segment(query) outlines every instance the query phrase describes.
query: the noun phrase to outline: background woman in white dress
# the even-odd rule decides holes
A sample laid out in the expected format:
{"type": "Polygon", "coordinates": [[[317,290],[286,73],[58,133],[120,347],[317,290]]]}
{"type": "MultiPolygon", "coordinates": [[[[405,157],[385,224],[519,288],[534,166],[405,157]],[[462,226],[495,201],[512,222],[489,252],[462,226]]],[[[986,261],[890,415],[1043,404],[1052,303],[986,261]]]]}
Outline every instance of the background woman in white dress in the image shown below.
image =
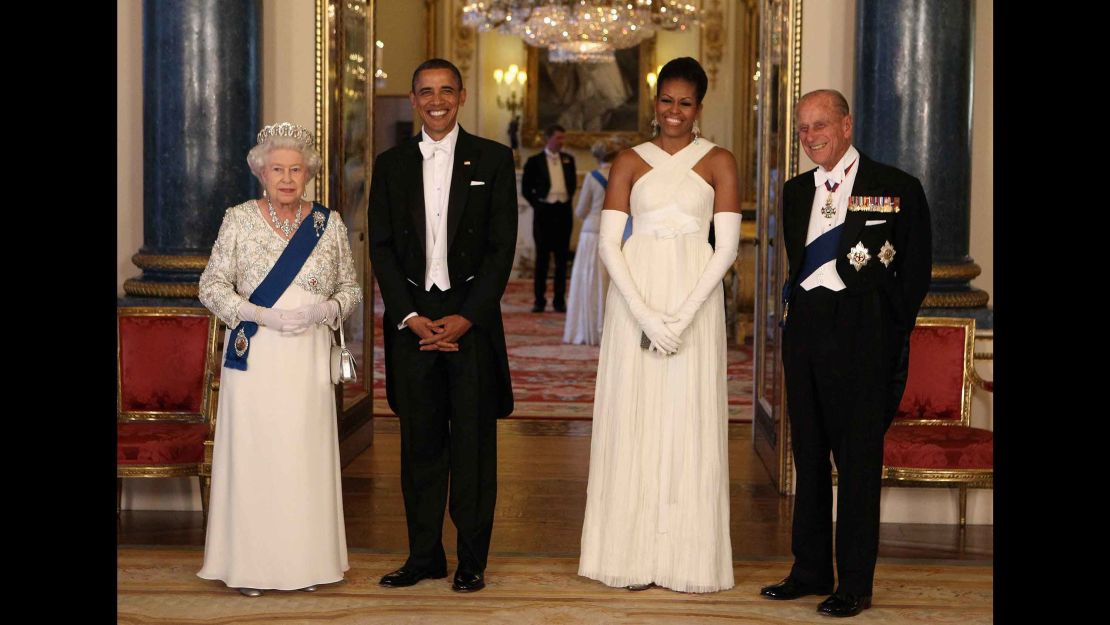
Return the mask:
{"type": "Polygon", "coordinates": [[[204,562],[197,576],[220,581],[248,596],[259,596],[263,589],[315,591],[318,584],[340,581],[348,565],[342,505],[334,387],[330,373],[331,334],[362,300],[343,218],[303,198],[307,182],[319,171],[321,160],[310,132],[292,123],[265,126],[246,159],[265,190],[261,197],[227,209],[206,269],[200,279],[199,300],[227,325],[227,353],[221,373],[204,562]],[[268,296],[275,301],[268,305],[255,304],[268,296]]]}
{"type": "Polygon", "coordinates": [[[593,143],[591,153],[598,159],[599,167],[585,175],[574,214],[583,221],[575,253],[570,282],[563,342],[571,344],[599,345],[600,341],[604,311],[604,299],[608,284],[608,277],[598,255],[598,233],[608,177],[612,162],[620,151],[628,146],[623,139],[614,138],[593,143]]]}
{"type": "Polygon", "coordinates": [[[727,455],[726,343],[722,279],[737,255],[740,222],[737,169],[733,154],[700,137],[696,122],[707,87],[707,76],[696,60],[686,57],[670,61],[660,71],[652,124],[659,130],[652,140],[620,153],[612,166],[599,233],[599,251],[612,283],[607,296],[594,404],[590,465],[579,574],[613,586],[639,590],[657,585],[684,592],[712,592],[734,586],[729,525],[729,481],[727,455]],[[634,231],[621,249],[620,239],[631,209],[634,231]],[[711,219],[715,230],[715,249],[707,241],[711,219]]]}

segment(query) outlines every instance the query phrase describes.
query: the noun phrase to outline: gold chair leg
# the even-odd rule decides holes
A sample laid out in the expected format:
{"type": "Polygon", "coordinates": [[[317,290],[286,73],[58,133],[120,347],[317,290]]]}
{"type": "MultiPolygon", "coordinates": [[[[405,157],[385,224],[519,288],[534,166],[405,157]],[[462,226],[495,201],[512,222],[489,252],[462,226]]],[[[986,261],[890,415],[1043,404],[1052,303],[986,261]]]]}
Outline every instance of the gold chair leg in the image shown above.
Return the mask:
{"type": "Polygon", "coordinates": [[[967,493],[967,486],[959,486],[959,525],[962,531],[966,526],[967,493]]]}
{"type": "Polygon", "coordinates": [[[121,513],[122,491],[122,485],[123,483],[122,478],[117,477],[117,517],[119,517],[121,513]]]}

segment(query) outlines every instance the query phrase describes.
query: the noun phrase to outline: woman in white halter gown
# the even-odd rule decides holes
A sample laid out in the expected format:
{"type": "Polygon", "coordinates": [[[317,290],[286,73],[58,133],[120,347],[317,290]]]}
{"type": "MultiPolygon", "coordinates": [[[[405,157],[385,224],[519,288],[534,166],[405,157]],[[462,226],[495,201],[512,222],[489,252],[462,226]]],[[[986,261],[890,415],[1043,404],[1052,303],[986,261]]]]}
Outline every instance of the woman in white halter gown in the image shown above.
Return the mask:
{"type": "Polygon", "coordinates": [[[621,155],[612,169],[601,229],[601,256],[613,280],[607,296],[595,396],[589,478],[579,574],[613,586],[638,590],[652,584],[686,592],[713,592],[734,586],[729,524],[729,483],[727,448],[726,344],[722,278],[737,254],[740,221],[735,161],[731,153],[690,132],[705,90],[681,73],[667,81],[664,67],[655,101],[660,136],[621,155]],[[633,232],[621,249],[612,245],[614,232],[618,246],[626,215],[621,209],[622,202],[631,209],[633,232]],[[716,250],[708,242],[710,221],[715,224],[716,250]],[[682,341],[675,350],[662,324],[682,341]],[[652,344],[651,350],[641,348],[642,332],[652,344]],[[652,314],[665,323],[651,322],[652,314]]]}

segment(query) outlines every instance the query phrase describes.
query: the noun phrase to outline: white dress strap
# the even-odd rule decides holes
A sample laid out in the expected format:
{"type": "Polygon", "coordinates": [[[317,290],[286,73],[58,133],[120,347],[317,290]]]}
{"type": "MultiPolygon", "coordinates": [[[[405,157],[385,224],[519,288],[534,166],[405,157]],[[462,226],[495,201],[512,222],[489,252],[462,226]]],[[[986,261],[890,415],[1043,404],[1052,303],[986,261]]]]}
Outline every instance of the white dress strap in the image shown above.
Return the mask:
{"type": "Polygon", "coordinates": [[[654,169],[663,165],[671,156],[650,142],[646,142],[641,144],[637,145],[632,148],[644,161],[654,169]]]}

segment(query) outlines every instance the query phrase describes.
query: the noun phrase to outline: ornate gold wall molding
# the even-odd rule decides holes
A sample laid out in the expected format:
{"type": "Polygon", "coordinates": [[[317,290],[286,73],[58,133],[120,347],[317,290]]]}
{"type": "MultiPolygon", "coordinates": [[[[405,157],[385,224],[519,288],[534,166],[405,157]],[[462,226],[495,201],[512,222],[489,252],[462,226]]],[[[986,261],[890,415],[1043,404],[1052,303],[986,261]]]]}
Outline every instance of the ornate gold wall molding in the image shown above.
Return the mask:
{"type": "Polygon", "coordinates": [[[702,51],[702,61],[709,76],[710,87],[715,88],[717,80],[718,65],[723,58],[726,41],[725,15],[721,8],[720,0],[703,0],[700,24],[702,51]]]}
{"type": "Polygon", "coordinates": [[[456,0],[452,10],[454,17],[451,26],[453,33],[452,39],[453,59],[462,74],[465,84],[477,44],[477,35],[475,27],[464,26],[462,22],[462,4],[456,0]]]}
{"type": "Polygon", "coordinates": [[[439,0],[424,0],[425,8],[425,58],[428,59],[438,57],[437,48],[439,39],[438,34],[440,29],[439,22],[440,11],[439,6],[439,0]]]}

